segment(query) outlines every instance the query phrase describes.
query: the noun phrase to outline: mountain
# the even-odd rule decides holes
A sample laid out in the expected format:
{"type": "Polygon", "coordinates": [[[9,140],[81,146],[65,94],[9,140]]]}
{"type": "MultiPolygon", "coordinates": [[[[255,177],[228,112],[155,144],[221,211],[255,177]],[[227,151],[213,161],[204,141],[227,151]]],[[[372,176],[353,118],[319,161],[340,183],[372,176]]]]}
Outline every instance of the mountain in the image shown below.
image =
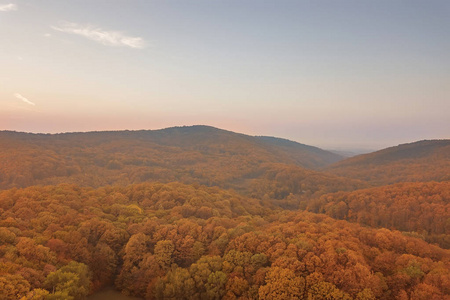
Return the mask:
{"type": "Polygon", "coordinates": [[[339,155],[314,147],[272,137],[255,137],[206,126],[192,126],[188,127],[176,127],[159,130],[45,134],[39,134],[8,132],[0,132],[0,188],[23,187],[40,184],[76,183],[82,186],[96,187],[113,184],[126,184],[150,181],[197,183],[211,186],[216,185],[228,188],[235,183],[239,183],[235,188],[240,188],[242,178],[248,179],[258,173],[263,164],[280,164],[293,165],[301,168],[318,169],[343,158],[339,155]]]}
{"type": "Polygon", "coordinates": [[[318,148],[272,137],[254,137],[206,126],[192,126],[155,130],[50,134],[0,132],[0,270],[0,299],[83,299],[89,294],[111,285],[123,293],[149,299],[448,299],[450,248],[448,213],[450,197],[448,175],[448,141],[427,141],[400,146],[337,162],[342,157],[318,148]],[[375,184],[406,179],[439,178],[442,182],[413,182],[374,187],[375,184]]]}
{"type": "Polygon", "coordinates": [[[443,181],[450,180],[450,140],[425,140],[407,144],[403,144],[371,153],[349,158],[328,166],[323,169],[329,173],[340,176],[364,180],[375,185],[382,185],[400,182],[439,181],[443,181]]]}

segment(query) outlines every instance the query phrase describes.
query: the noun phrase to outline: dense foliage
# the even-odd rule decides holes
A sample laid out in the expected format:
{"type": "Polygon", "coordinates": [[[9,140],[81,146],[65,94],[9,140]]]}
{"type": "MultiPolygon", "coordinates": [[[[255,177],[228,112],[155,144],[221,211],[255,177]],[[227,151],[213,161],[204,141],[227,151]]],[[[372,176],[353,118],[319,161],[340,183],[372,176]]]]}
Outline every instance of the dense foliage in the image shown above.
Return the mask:
{"type": "Polygon", "coordinates": [[[204,126],[194,126],[152,131],[101,132],[46,135],[0,132],[0,300],[82,299],[105,286],[112,286],[126,294],[148,299],[395,299],[450,299],[450,141],[425,141],[395,147],[345,160],[329,167],[325,173],[317,170],[341,159],[330,152],[277,138],[247,136],[204,126]]]}
{"type": "Polygon", "coordinates": [[[445,182],[406,183],[348,192],[341,192],[325,195],[317,199],[313,199],[308,205],[308,210],[318,213],[324,213],[334,218],[357,222],[373,227],[382,227],[404,231],[421,237],[430,242],[438,243],[445,248],[450,249],[450,181],[445,182]]]}
{"type": "Polygon", "coordinates": [[[150,181],[197,183],[210,186],[214,185],[224,187],[242,187],[240,179],[244,177],[251,178],[253,174],[258,173],[261,163],[281,163],[310,168],[319,168],[341,159],[338,155],[316,148],[281,139],[262,137],[253,137],[204,126],[193,126],[151,131],[129,131],[78,133],[51,135],[8,132],[0,132],[0,165],[2,169],[0,176],[0,188],[25,187],[38,184],[74,183],[78,185],[96,187],[114,184],[122,185],[150,181]]]}
{"type": "Polygon", "coordinates": [[[64,185],[7,190],[0,193],[1,216],[0,221],[0,299],[78,299],[97,289],[114,282],[122,292],[152,299],[326,299],[388,299],[444,299],[450,292],[450,252],[429,244],[420,239],[385,229],[372,229],[306,212],[287,212],[250,198],[216,188],[173,183],[169,184],[142,184],[125,187],[81,188],[74,185],[64,185]]]}

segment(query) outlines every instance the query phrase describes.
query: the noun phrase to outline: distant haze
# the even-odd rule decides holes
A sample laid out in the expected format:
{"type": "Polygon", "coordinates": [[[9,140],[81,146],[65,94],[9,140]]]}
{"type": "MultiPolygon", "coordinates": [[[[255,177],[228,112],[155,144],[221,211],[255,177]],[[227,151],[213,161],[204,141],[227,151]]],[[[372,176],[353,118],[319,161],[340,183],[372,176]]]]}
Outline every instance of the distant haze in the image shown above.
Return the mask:
{"type": "Polygon", "coordinates": [[[153,129],[184,125],[205,124],[245,134],[276,136],[328,149],[342,150],[357,149],[376,149],[424,139],[450,138],[450,0],[400,1],[385,0],[369,1],[352,0],[294,1],[227,0],[123,1],[0,0],[0,130],[53,133],[75,131],[153,129]]]}

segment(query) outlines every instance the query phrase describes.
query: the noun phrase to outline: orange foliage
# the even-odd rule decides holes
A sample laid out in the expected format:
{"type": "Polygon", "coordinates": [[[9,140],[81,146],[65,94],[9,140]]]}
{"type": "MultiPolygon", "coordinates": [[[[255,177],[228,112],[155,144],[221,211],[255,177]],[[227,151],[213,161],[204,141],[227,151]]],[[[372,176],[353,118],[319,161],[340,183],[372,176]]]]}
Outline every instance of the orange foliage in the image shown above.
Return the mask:
{"type": "Polygon", "coordinates": [[[348,192],[341,192],[325,195],[309,202],[308,210],[318,213],[324,213],[334,218],[356,222],[373,227],[384,227],[404,231],[409,235],[422,238],[429,242],[439,243],[443,247],[450,248],[450,225],[448,221],[450,217],[450,181],[444,182],[406,183],[348,192]]]}
{"type": "Polygon", "coordinates": [[[450,252],[399,232],[385,229],[372,229],[306,212],[286,212],[277,208],[263,207],[264,202],[219,189],[175,183],[162,185],[158,183],[94,189],[65,185],[17,189],[0,192],[0,207],[4,210],[0,218],[2,243],[0,247],[0,282],[4,287],[3,298],[12,299],[10,294],[28,296],[49,293],[59,297],[82,294],[88,286],[94,290],[113,283],[125,293],[153,299],[184,296],[187,290],[193,298],[270,298],[323,299],[325,294],[336,299],[384,299],[398,297],[444,299],[448,293],[450,252]],[[32,216],[22,213],[23,207],[33,207],[32,216]],[[197,214],[205,208],[211,209],[211,215],[197,214]],[[73,260],[80,264],[66,268],[73,260]],[[72,278],[85,278],[75,282],[72,278]],[[8,285],[12,280],[17,284],[8,285]]]}

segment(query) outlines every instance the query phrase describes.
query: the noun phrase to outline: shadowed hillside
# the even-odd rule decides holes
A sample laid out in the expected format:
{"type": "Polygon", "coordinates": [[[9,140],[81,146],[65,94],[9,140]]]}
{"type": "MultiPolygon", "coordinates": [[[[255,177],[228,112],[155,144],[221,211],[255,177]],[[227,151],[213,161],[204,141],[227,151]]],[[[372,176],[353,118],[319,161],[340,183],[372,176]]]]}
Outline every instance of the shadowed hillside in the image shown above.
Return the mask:
{"type": "Polygon", "coordinates": [[[400,182],[437,181],[443,181],[450,180],[450,140],[426,140],[418,142],[400,145],[375,152],[354,157],[338,162],[325,168],[329,173],[336,175],[364,180],[376,185],[382,185],[400,182]]]}
{"type": "Polygon", "coordinates": [[[338,154],[315,147],[302,144],[285,139],[278,138],[274,137],[262,136],[260,137],[254,137],[261,141],[261,146],[266,147],[275,155],[279,157],[286,157],[286,160],[291,159],[296,163],[294,164],[307,168],[314,169],[331,164],[343,159],[344,157],[338,154]]]}

